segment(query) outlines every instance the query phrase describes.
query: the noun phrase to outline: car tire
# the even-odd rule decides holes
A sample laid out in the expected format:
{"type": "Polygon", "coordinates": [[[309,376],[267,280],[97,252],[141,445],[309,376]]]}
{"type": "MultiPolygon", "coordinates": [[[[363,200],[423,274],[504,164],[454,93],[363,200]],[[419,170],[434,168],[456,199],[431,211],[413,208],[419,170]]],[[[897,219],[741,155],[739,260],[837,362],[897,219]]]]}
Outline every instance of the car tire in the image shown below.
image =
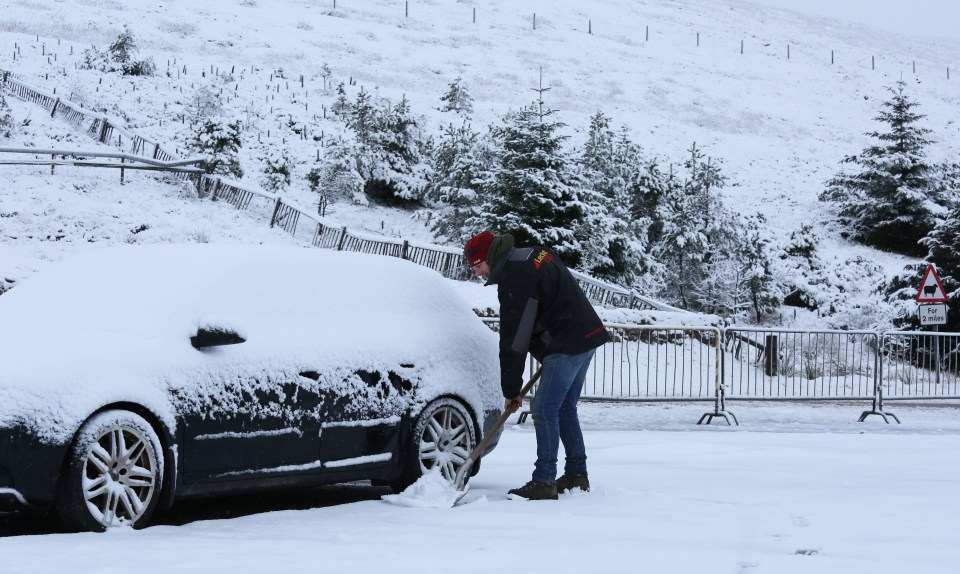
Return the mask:
{"type": "Polygon", "coordinates": [[[418,415],[413,425],[413,431],[403,454],[403,466],[400,477],[390,484],[394,491],[401,492],[439,464],[441,472],[446,479],[453,482],[456,474],[477,444],[477,433],[473,419],[466,407],[456,399],[445,397],[429,403],[418,415]]]}
{"type": "Polygon", "coordinates": [[[131,412],[122,410],[110,410],[98,414],[86,421],[75,437],[68,454],[65,471],[59,486],[57,510],[65,527],[70,530],[83,531],[103,531],[110,527],[127,525],[139,529],[150,519],[161,497],[164,464],[161,443],[155,430],[144,418],[131,412]]]}

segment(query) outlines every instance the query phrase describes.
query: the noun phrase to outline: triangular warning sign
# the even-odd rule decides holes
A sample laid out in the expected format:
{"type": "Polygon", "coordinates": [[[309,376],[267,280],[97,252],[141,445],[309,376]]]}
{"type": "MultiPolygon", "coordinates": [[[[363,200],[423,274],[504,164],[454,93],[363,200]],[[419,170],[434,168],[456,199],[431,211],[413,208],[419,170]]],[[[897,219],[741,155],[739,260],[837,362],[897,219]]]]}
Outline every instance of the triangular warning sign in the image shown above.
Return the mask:
{"type": "Polygon", "coordinates": [[[931,263],[927,267],[915,300],[918,303],[943,303],[948,301],[944,288],[936,271],[931,263]]]}

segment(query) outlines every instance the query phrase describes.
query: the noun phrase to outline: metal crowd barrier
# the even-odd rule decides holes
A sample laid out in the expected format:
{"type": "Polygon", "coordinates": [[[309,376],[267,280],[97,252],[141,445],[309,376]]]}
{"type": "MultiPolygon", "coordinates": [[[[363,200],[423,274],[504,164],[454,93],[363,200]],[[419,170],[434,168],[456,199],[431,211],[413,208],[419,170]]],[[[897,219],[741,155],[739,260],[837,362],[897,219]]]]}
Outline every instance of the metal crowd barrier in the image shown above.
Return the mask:
{"type": "Polygon", "coordinates": [[[742,400],[770,399],[791,400],[873,399],[875,391],[879,341],[879,334],[870,331],[806,330],[776,330],[753,328],[729,328],[724,330],[724,369],[728,398],[742,400]]]}
{"type": "Polygon", "coordinates": [[[888,331],[884,333],[882,340],[883,358],[880,390],[885,400],[960,399],[960,333],[888,331]]]}
{"type": "Polygon", "coordinates": [[[725,409],[725,391],[721,377],[721,330],[716,327],[606,324],[614,340],[597,349],[585,382],[582,396],[586,399],[605,399],[647,402],[663,401],[682,402],[700,401],[714,403],[714,411],[705,413],[697,423],[710,422],[716,417],[721,417],[730,425],[731,419],[736,423],[736,417],[725,409]]]}
{"type": "MultiPolygon", "coordinates": [[[[765,329],[757,328],[606,324],[615,340],[597,349],[584,385],[582,399],[647,402],[714,402],[713,411],[703,414],[697,425],[721,417],[729,424],[739,424],[736,416],[726,408],[728,401],[870,401],[871,407],[860,414],[860,422],[874,414],[889,423],[891,419],[899,423],[899,417],[884,409],[884,401],[931,400],[960,400],[960,333],[765,329]]],[[[500,329],[497,317],[482,319],[493,331],[500,329]]],[[[531,359],[527,370],[532,373],[536,365],[531,359]]],[[[521,422],[530,413],[523,412],[521,422]]]]}

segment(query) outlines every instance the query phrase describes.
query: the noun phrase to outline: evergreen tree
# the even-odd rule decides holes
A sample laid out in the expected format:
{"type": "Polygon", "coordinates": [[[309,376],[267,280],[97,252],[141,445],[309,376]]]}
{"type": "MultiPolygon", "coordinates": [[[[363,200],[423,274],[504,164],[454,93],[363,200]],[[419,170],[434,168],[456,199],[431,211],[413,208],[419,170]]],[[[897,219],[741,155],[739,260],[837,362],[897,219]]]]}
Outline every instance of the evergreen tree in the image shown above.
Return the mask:
{"type": "Polygon", "coordinates": [[[438,237],[458,245],[462,244],[476,232],[475,226],[482,213],[484,187],[489,184],[490,174],[487,166],[496,161],[493,152],[465,120],[459,128],[450,123],[443,131],[434,150],[431,164],[433,177],[428,185],[428,198],[434,203],[436,216],[431,229],[438,237]]]}
{"type": "Polygon", "coordinates": [[[462,78],[459,75],[449,86],[448,92],[441,97],[440,111],[446,112],[451,111],[468,117],[473,111],[473,99],[466,86],[462,82],[462,78]]]}
{"type": "Polygon", "coordinates": [[[368,201],[363,192],[364,180],[358,171],[356,164],[357,153],[353,142],[342,136],[328,138],[321,165],[318,171],[317,190],[330,197],[342,197],[362,205],[367,205],[368,201]]]}
{"type": "Polygon", "coordinates": [[[624,130],[618,135],[609,128],[610,120],[599,110],[592,118],[586,144],[579,160],[586,183],[586,190],[598,196],[593,202],[584,199],[586,215],[578,238],[584,247],[584,259],[582,267],[599,278],[626,285],[633,285],[650,264],[645,253],[645,248],[650,218],[642,216],[636,219],[631,212],[632,199],[637,193],[636,185],[642,168],[639,147],[632,143],[624,130]]]}
{"type": "Polygon", "coordinates": [[[370,143],[376,124],[376,110],[372,101],[371,95],[361,86],[355,101],[349,108],[349,113],[346,119],[347,127],[351,128],[356,135],[359,142],[365,144],[370,143]]]}
{"type": "Polygon", "coordinates": [[[131,31],[125,27],[123,31],[114,41],[109,47],[107,51],[112,61],[122,65],[132,63],[139,50],[133,35],[131,31]]]}
{"type": "Polygon", "coordinates": [[[815,310],[823,306],[829,309],[830,299],[825,294],[824,289],[829,287],[829,277],[821,260],[817,248],[817,240],[813,226],[804,223],[800,228],[792,232],[780,256],[784,273],[784,282],[786,294],[783,301],[785,305],[815,310]]]}
{"type": "Polygon", "coordinates": [[[507,115],[500,126],[494,127],[493,132],[499,144],[501,163],[496,168],[485,207],[484,217],[489,227],[497,232],[513,234],[518,245],[537,244],[552,246],[570,267],[577,267],[581,257],[581,248],[573,232],[577,220],[582,214],[575,188],[568,184],[571,175],[569,163],[561,148],[564,137],[556,133],[564,124],[551,120],[555,110],[538,111],[538,103],[507,115]]]}
{"type": "Polygon", "coordinates": [[[241,144],[239,128],[239,123],[235,121],[227,124],[221,122],[207,119],[188,145],[191,150],[200,154],[204,157],[200,165],[208,174],[229,175],[238,178],[242,177],[243,173],[239,163],[238,154],[241,144]]]}
{"type": "Polygon", "coordinates": [[[332,71],[328,64],[324,62],[321,67],[320,75],[323,80],[323,92],[326,94],[330,83],[330,79],[332,76],[332,71]]]}
{"type": "Polygon", "coordinates": [[[108,48],[107,53],[112,61],[120,67],[111,66],[109,71],[116,71],[118,68],[124,75],[149,76],[155,73],[156,66],[151,59],[139,60],[134,59],[139,50],[133,35],[131,31],[125,27],[123,31],[108,48]]]}
{"type": "Polygon", "coordinates": [[[696,310],[700,308],[697,293],[707,274],[707,268],[713,258],[730,256],[736,244],[736,222],[723,207],[718,191],[726,181],[719,167],[710,160],[704,161],[703,153],[694,145],[688,150],[690,155],[684,163],[687,178],[681,181],[671,174],[664,183],[664,194],[660,208],[663,226],[654,252],[664,267],[663,296],[685,308],[696,310]]]}
{"type": "Polygon", "coordinates": [[[281,191],[289,186],[291,179],[291,162],[285,149],[272,148],[264,158],[261,183],[264,189],[274,192],[281,191]]]}
{"type": "Polygon", "coordinates": [[[894,87],[888,88],[893,97],[882,104],[884,108],[875,119],[889,126],[889,132],[870,132],[865,134],[880,141],[862,151],[860,155],[846,157],[842,163],[856,165],[860,170],[853,173],[841,172],[829,181],[827,189],[820,196],[820,200],[836,202],[841,222],[847,226],[853,239],[878,248],[906,254],[921,255],[923,250],[918,241],[934,228],[936,214],[942,214],[944,200],[940,193],[936,169],[926,162],[924,148],[932,142],[927,137],[930,131],[915,124],[924,117],[912,110],[918,105],[907,97],[904,81],[898,81],[894,87]]]}
{"type": "Polygon", "coordinates": [[[351,106],[349,100],[348,100],[343,82],[339,82],[337,89],[337,97],[334,103],[331,107],[331,111],[336,118],[346,122],[350,116],[351,106]]]}
{"type": "Polygon", "coordinates": [[[778,272],[774,269],[775,259],[773,253],[775,244],[773,237],[766,225],[766,220],[760,213],[746,219],[736,252],[742,275],[743,286],[749,298],[749,304],[757,323],[761,322],[763,317],[779,308],[786,293],[778,272]]]}
{"type": "Polygon", "coordinates": [[[365,192],[370,196],[387,203],[398,203],[402,205],[420,200],[427,182],[430,167],[423,160],[422,148],[427,144],[418,140],[419,121],[412,113],[408,100],[404,97],[393,107],[387,99],[371,110],[371,125],[366,141],[358,134],[358,139],[366,145],[366,166],[368,170],[365,192]]]}
{"type": "Polygon", "coordinates": [[[12,116],[11,109],[4,96],[0,93],[0,137],[7,138],[11,137],[14,129],[14,121],[12,116]]]}

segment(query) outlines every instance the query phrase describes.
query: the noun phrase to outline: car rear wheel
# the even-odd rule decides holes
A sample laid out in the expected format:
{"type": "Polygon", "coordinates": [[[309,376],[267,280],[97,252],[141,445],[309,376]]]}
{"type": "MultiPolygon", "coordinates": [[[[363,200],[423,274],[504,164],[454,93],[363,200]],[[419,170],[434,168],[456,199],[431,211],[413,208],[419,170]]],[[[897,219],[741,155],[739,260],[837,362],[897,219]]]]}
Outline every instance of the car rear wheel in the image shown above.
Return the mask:
{"type": "Polygon", "coordinates": [[[452,398],[446,397],[432,402],[425,407],[414,423],[412,436],[404,457],[404,467],[400,478],[390,485],[397,491],[401,491],[438,466],[444,478],[453,482],[457,472],[463,465],[477,444],[476,430],[472,417],[462,403],[452,398]]]}
{"type": "Polygon", "coordinates": [[[126,525],[136,528],[144,525],[155,509],[162,489],[163,468],[162,447],[156,432],[146,420],[130,411],[110,410],[94,416],[83,425],[75,438],[69,454],[66,472],[61,482],[58,510],[65,526],[74,530],[102,531],[111,527],[126,525]]]}

